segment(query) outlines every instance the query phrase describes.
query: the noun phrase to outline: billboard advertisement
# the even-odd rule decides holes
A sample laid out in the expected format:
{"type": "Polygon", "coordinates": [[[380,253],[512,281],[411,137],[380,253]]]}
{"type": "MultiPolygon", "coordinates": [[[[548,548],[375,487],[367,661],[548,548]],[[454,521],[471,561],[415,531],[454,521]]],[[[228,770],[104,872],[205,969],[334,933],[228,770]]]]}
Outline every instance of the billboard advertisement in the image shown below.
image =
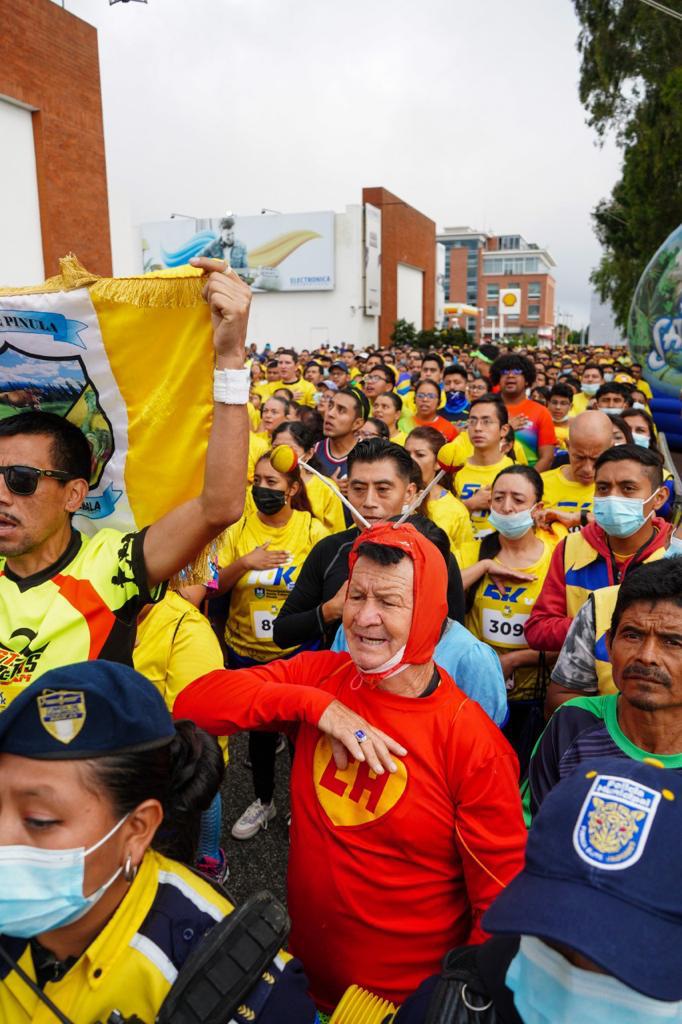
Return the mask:
{"type": "Polygon", "coordinates": [[[230,215],[202,221],[179,217],[162,222],[144,224],[141,228],[141,238],[144,272],[185,265],[191,257],[200,255],[228,259],[232,268],[250,284],[254,291],[268,292],[333,290],[334,286],[334,212],[310,212],[312,213],[245,216],[230,215]]]}
{"type": "Polygon", "coordinates": [[[381,210],[370,204],[364,205],[364,311],[367,316],[379,316],[381,312],[381,246],[382,242],[381,227],[381,210]]]}

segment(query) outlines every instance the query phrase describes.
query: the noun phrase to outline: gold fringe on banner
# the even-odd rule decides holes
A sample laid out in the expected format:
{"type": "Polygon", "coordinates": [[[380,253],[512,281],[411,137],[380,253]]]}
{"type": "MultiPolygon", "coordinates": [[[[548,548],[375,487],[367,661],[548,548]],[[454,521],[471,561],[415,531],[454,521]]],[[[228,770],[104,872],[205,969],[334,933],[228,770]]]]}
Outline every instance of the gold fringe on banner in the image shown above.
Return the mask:
{"type": "MultiPolygon", "coordinates": [[[[0,288],[0,296],[53,293],[88,288],[91,298],[143,308],[158,308],[175,309],[196,307],[205,303],[202,294],[206,279],[202,270],[188,265],[125,278],[105,278],[89,272],[72,252],[59,260],[60,273],[37,285],[0,288]]],[[[217,554],[224,538],[223,533],[199,553],[193,563],[182,569],[171,581],[172,587],[206,582],[212,578],[211,563],[217,564],[217,554]]]]}

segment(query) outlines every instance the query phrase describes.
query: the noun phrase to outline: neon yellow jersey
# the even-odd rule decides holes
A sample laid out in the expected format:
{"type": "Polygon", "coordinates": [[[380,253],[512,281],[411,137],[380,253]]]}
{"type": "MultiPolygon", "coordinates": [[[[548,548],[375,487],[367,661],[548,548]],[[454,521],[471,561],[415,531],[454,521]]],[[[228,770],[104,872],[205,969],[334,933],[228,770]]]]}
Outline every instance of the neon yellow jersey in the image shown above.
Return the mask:
{"type": "MultiPolygon", "coordinates": [[[[459,465],[463,466],[474,453],[474,449],[467,432],[463,429],[452,443],[455,447],[455,465],[459,465]]],[[[527,459],[524,448],[519,441],[515,441],[514,446],[514,451],[516,464],[527,465],[527,459]]]]}
{"type": "Polygon", "coordinates": [[[398,444],[403,447],[404,447],[407,437],[407,435],[404,431],[400,430],[389,439],[393,443],[398,444]]]}
{"type": "MultiPolygon", "coordinates": [[[[150,608],[138,624],[133,659],[135,669],[151,681],[160,692],[170,713],[179,693],[195,679],[206,673],[224,668],[223,657],[219,641],[206,617],[193,605],[176,592],[169,590],[161,601],[150,608]]],[[[227,737],[218,739],[227,761],[227,737]]]]}
{"type": "Polygon", "coordinates": [[[580,391],[574,395],[572,403],[570,414],[573,417],[578,415],[587,410],[589,402],[591,401],[594,396],[589,396],[580,391]]]}
{"type": "MultiPolygon", "coordinates": [[[[503,469],[514,464],[508,456],[503,456],[501,460],[488,466],[481,466],[473,465],[468,461],[454,477],[453,489],[457,497],[463,501],[472,497],[481,487],[492,486],[493,481],[499,472],[503,469]]],[[[468,513],[475,533],[488,528],[488,510],[476,510],[468,513]]]]}
{"type": "Polygon", "coordinates": [[[160,600],[165,590],[165,583],[149,592],[143,554],[144,532],[126,535],[111,529],[101,529],[92,539],[74,530],[68,547],[60,559],[50,567],[26,578],[16,577],[0,557],[0,712],[26,687],[49,669],[81,661],[99,658],[131,664],[137,616],[143,605],[160,600]]]}
{"type": "Polygon", "coordinates": [[[249,484],[253,483],[256,464],[263,455],[270,450],[271,446],[269,435],[265,434],[250,432],[249,437],[247,471],[247,480],[249,484]]]}
{"type": "Polygon", "coordinates": [[[225,631],[225,639],[238,655],[262,662],[266,662],[282,656],[286,652],[275,645],[272,636],[273,623],[289,593],[293,588],[303,563],[313,546],[328,533],[323,524],[307,512],[293,511],[291,518],[285,527],[275,528],[262,523],[257,512],[249,514],[228,529],[219,556],[219,566],[225,567],[268,541],[270,550],[287,550],[292,560],[286,565],[273,569],[249,571],[240,578],[231,591],[230,608],[225,631]]]}
{"type": "Polygon", "coordinates": [[[591,511],[594,494],[594,483],[587,485],[568,480],[563,472],[566,467],[559,467],[553,470],[549,470],[541,474],[544,488],[543,501],[545,507],[569,512],[573,512],[582,510],[591,511]]]}
{"type": "Polygon", "coordinates": [[[327,485],[318,478],[303,470],[304,483],[313,514],[330,533],[340,532],[347,529],[344,516],[344,507],[338,495],[327,485]]]}
{"type": "Polygon", "coordinates": [[[556,451],[567,451],[568,434],[569,430],[568,425],[554,422],[554,425],[557,442],[555,448],[556,451]]]}
{"type": "MultiPolygon", "coordinates": [[[[48,981],[42,990],[67,1017],[80,1024],[108,1020],[115,1008],[125,1017],[152,1024],[186,959],[198,945],[206,932],[235,908],[213,885],[179,862],[149,850],[145,853],[136,877],[113,916],[72,967],[56,982],[48,981]]],[[[48,1008],[15,972],[3,964],[0,974],[0,1020],[9,1024],[52,1024],[56,1019],[48,1008]]],[[[252,1008],[282,1002],[284,1006],[298,997],[291,970],[295,964],[289,954],[280,951],[245,998],[246,1020],[258,1020],[252,1008]]],[[[37,979],[29,940],[3,937],[3,944],[32,981],[37,979]]]]}
{"type": "Polygon", "coordinates": [[[247,413],[249,420],[250,430],[254,432],[259,430],[261,418],[260,413],[250,400],[247,404],[247,413]]]}
{"type": "MultiPolygon", "coordinates": [[[[486,642],[500,654],[510,650],[526,648],[525,625],[541,590],[548,571],[554,546],[543,539],[543,552],[539,560],[531,566],[518,567],[520,571],[537,576],[535,580],[527,583],[514,583],[507,585],[500,592],[487,573],[479,583],[473,605],[465,620],[466,626],[477,638],[486,642]]],[[[537,676],[537,666],[528,666],[516,670],[514,674],[514,685],[509,695],[511,700],[527,699],[533,695],[537,676]]]]}
{"type": "Polygon", "coordinates": [[[291,391],[295,402],[313,407],[316,405],[315,398],[317,390],[313,383],[302,378],[298,378],[295,382],[289,383],[282,381],[278,381],[272,382],[266,385],[267,390],[263,400],[265,400],[274,394],[278,389],[285,388],[291,391]]]}
{"type": "Polygon", "coordinates": [[[446,490],[440,498],[431,499],[426,501],[426,512],[429,519],[446,532],[453,552],[473,540],[473,533],[468,513],[466,509],[458,499],[446,490]]]}

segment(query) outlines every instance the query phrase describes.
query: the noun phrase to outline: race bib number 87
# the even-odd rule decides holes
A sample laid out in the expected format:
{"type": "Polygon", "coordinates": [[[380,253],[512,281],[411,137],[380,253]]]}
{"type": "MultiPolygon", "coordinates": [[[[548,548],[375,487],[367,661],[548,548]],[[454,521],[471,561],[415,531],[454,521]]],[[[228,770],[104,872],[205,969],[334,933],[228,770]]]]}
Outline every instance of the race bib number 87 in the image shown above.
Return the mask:
{"type": "Polygon", "coordinates": [[[495,610],[484,608],[482,612],[482,625],[483,639],[494,645],[519,647],[526,645],[524,628],[529,614],[518,613],[507,617],[495,610]]]}

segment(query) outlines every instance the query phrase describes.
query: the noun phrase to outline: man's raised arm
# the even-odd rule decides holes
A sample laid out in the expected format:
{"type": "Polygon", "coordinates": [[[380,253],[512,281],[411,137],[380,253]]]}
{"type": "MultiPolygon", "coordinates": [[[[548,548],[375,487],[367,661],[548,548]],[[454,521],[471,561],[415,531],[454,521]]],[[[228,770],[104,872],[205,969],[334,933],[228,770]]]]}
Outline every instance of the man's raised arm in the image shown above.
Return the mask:
{"type": "Polygon", "coordinates": [[[238,275],[226,268],[224,262],[201,257],[192,261],[194,265],[205,270],[208,275],[204,295],[210,306],[213,327],[216,364],[213,417],[208,443],[203,489],[200,495],[173,509],[149,527],[144,538],[144,558],[149,588],[167,579],[193,560],[207,544],[242,515],[246,488],[249,427],[246,408],[249,391],[249,373],[244,369],[246,332],[252,291],[238,275]]]}

